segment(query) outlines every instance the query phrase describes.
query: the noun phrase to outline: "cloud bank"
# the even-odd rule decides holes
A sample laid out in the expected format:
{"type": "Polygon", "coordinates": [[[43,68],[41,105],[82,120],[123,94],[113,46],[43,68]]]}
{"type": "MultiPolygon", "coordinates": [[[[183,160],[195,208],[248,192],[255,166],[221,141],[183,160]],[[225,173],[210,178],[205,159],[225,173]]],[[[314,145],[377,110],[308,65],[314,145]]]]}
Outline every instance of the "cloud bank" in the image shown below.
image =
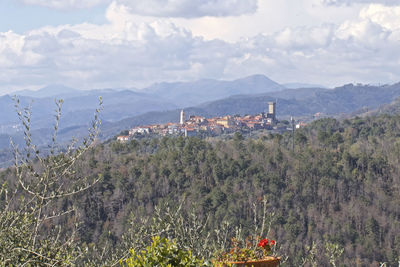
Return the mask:
{"type": "Polygon", "coordinates": [[[111,0],[17,0],[20,2],[24,4],[41,6],[55,9],[64,10],[75,9],[86,8],[90,8],[96,6],[100,4],[106,4],[111,2],[111,0]]]}
{"type": "Polygon", "coordinates": [[[257,10],[257,0],[148,0],[144,1],[140,0],[118,0],[117,3],[127,5],[132,13],[146,16],[167,17],[181,17],[190,18],[206,16],[213,16],[217,17],[228,16],[235,16],[244,14],[253,13],[257,10]]]}
{"type": "MultiPolygon", "coordinates": [[[[145,16],[166,17],[181,17],[190,18],[208,16],[222,17],[223,16],[236,16],[245,14],[254,13],[257,9],[257,0],[144,0],[114,0],[114,3],[120,5],[124,5],[129,8],[131,13],[145,16]]],[[[103,4],[108,4],[112,2],[112,0],[17,0],[28,5],[34,5],[57,9],[63,10],[84,8],[88,8],[103,4]]]]}
{"type": "Polygon", "coordinates": [[[374,4],[393,5],[398,5],[400,1],[396,0],[322,0],[322,3],[329,5],[344,5],[363,4],[374,4]]]}
{"type": "Polygon", "coordinates": [[[12,89],[37,87],[56,83],[78,88],[141,87],[160,81],[181,81],[205,78],[232,79],[258,73],[262,73],[279,82],[310,82],[331,86],[351,82],[373,83],[384,82],[398,82],[400,78],[400,54],[398,48],[400,44],[400,6],[392,7],[377,4],[369,5],[361,10],[358,17],[339,24],[328,23],[317,26],[287,27],[272,34],[260,34],[234,42],[229,42],[215,39],[207,40],[200,36],[194,36],[190,30],[178,26],[168,19],[159,18],[147,21],[138,21],[127,6],[114,3],[107,11],[108,24],[103,25],[85,24],[41,28],[24,34],[9,32],[0,33],[0,91],[6,92],[12,89]]]}

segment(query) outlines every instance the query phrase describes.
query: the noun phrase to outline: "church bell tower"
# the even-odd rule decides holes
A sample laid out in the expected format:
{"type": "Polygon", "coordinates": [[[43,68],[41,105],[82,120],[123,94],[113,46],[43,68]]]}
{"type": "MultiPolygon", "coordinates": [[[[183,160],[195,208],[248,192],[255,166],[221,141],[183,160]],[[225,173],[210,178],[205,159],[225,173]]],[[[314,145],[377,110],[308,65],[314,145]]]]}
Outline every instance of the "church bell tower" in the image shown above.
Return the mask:
{"type": "Polygon", "coordinates": [[[182,108],[180,115],[180,123],[182,126],[185,122],[185,113],[183,109],[182,108]]]}

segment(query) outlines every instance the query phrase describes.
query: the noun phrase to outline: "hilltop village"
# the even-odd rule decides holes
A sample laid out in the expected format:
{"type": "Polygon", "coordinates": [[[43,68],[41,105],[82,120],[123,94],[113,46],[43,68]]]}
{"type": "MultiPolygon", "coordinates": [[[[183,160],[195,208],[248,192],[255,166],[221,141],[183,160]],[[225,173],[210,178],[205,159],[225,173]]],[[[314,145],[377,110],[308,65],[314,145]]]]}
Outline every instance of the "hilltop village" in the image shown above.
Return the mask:
{"type": "MultiPolygon", "coordinates": [[[[271,130],[275,129],[280,130],[286,130],[287,127],[276,127],[276,102],[268,102],[268,113],[263,112],[257,115],[235,116],[231,116],[229,115],[221,117],[206,118],[202,116],[191,116],[186,120],[185,110],[181,110],[179,123],[169,123],[135,127],[129,130],[129,135],[121,135],[117,137],[118,141],[123,142],[127,141],[136,136],[140,136],[153,134],[163,136],[171,135],[176,136],[196,136],[200,134],[218,135],[226,133],[230,133],[238,131],[249,130],[258,130],[262,129],[271,130]]],[[[304,125],[298,124],[297,128],[304,125]]]]}

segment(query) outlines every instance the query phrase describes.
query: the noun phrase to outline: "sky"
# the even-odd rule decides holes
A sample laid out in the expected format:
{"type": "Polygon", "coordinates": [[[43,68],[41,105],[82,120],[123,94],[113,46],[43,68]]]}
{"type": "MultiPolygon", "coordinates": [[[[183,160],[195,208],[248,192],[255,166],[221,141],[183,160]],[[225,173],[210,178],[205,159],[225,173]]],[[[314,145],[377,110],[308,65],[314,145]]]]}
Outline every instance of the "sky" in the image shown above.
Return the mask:
{"type": "Polygon", "coordinates": [[[232,80],[255,74],[262,74],[279,83],[297,83],[319,84],[329,87],[339,86],[348,83],[379,84],[392,84],[400,81],[400,0],[186,0],[0,0],[0,95],[23,89],[38,89],[47,85],[60,84],[79,89],[112,88],[143,88],[156,82],[191,81],[201,79],[213,79],[232,80]]]}

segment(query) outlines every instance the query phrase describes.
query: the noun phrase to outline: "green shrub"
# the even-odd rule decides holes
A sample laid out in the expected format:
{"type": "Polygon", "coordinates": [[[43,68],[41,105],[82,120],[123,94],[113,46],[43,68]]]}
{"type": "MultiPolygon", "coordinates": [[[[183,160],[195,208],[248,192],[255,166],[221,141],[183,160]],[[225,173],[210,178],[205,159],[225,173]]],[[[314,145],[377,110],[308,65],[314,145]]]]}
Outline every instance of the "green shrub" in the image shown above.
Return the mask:
{"type": "Polygon", "coordinates": [[[121,261],[121,266],[127,267],[140,266],[204,266],[203,259],[199,259],[193,256],[190,250],[180,249],[175,241],[169,241],[169,239],[157,237],[153,237],[151,245],[144,250],[137,254],[133,249],[130,252],[131,256],[126,259],[121,261]]]}

